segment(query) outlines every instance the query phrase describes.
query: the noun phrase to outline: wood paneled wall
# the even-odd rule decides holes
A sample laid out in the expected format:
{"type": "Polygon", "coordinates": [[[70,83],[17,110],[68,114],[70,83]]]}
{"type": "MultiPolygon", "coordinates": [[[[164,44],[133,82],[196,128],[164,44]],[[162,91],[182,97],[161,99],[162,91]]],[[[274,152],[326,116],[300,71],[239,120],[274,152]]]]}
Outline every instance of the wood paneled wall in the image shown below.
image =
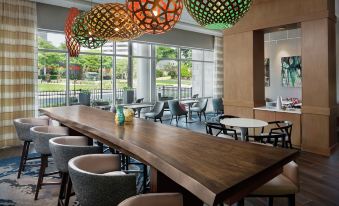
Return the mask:
{"type": "Polygon", "coordinates": [[[290,24],[300,24],[302,29],[303,94],[302,135],[301,146],[304,150],[329,156],[336,143],[335,132],[336,100],[336,88],[335,29],[334,0],[254,0],[253,5],[249,12],[236,26],[224,32],[224,55],[225,79],[224,84],[225,88],[224,97],[225,112],[227,113],[244,117],[254,117],[253,107],[264,105],[264,49],[263,30],[283,26],[290,24]]]}

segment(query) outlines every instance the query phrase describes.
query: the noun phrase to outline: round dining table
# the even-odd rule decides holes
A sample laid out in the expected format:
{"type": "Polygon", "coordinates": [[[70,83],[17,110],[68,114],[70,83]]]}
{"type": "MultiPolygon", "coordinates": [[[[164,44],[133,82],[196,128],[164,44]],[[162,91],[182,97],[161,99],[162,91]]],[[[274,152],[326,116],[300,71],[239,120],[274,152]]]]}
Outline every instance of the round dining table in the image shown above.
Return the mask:
{"type": "Polygon", "coordinates": [[[244,118],[227,118],[220,120],[220,123],[226,125],[224,126],[236,127],[240,129],[241,133],[241,139],[242,141],[246,141],[246,137],[249,128],[260,128],[264,127],[268,125],[268,123],[264,121],[256,119],[244,118]]]}

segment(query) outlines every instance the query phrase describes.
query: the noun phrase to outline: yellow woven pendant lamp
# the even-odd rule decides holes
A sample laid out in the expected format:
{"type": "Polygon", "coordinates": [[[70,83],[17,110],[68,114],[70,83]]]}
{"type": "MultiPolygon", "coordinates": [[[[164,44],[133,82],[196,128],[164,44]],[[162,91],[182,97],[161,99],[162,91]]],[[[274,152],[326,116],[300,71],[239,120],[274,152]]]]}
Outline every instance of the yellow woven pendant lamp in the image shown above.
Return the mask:
{"type": "Polygon", "coordinates": [[[125,4],[117,3],[106,3],[104,4],[99,4],[95,6],[89,11],[85,17],[85,23],[87,24],[89,32],[94,36],[108,40],[119,41],[127,41],[131,39],[137,38],[143,34],[143,32],[138,26],[131,18],[128,14],[125,4]]]}

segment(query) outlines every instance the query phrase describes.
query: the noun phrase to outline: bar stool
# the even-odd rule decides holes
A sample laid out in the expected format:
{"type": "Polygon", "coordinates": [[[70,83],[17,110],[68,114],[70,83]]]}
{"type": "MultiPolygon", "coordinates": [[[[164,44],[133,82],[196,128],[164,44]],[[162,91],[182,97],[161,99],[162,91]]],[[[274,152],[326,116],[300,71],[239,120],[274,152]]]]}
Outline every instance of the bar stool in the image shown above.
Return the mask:
{"type": "Polygon", "coordinates": [[[57,169],[60,171],[62,178],[59,194],[58,205],[64,205],[68,206],[72,188],[72,183],[69,177],[68,170],[68,161],[73,158],[81,155],[90,154],[101,153],[102,149],[100,146],[88,146],[88,138],[84,136],[63,136],[61,137],[56,137],[49,140],[49,147],[54,161],[57,169]]]}
{"type": "Polygon", "coordinates": [[[136,194],[136,179],[135,175],[126,174],[119,169],[121,168],[119,155],[109,154],[92,154],[75,157],[69,161],[68,166],[69,174],[73,184],[74,191],[81,206],[90,206],[97,205],[95,206],[117,205],[122,201],[136,194]]]}
{"type": "Polygon", "coordinates": [[[30,128],[30,133],[34,143],[35,149],[41,156],[41,163],[40,167],[38,180],[34,199],[37,200],[40,188],[41,189],[42,184],[43,185],[60,184],[58,183],[43,183],[43,178],[46,176],[53,175],[51,174],[56,174],[55,172],[47,174],[45,174],[45,170],[48,165],[48,157],[52,155],[51,154],[49,147],[49,139],[56,137],[63,136],[67,136],[69,132],[69,131],[67,127],[55,126],[38,126],[30,128]]]}
{"type": "Polygon", "coordinates": [[[155,193],[151,194],[144,194],[131,197],[125,200],[118,205],[119,206],[183,206],[183,198],[181,194],[177,193],[155,193]]]}
{"type": "Polygon", "coordinates": [[[24,171],[27,161],[36,159],[40,159],[40,157],[38,157],[28,158],[28,155],[30,144],[32,140],[30,133],[30,129],[35,126],[45,126],[49,124],[49,119],[45,118],[18,118],[20,119],[16,119],[13,121],[19,140],[20,140],[24,142],[18,172],[17,178],[19,179],[21,175],[22,171],[24,171]]]}

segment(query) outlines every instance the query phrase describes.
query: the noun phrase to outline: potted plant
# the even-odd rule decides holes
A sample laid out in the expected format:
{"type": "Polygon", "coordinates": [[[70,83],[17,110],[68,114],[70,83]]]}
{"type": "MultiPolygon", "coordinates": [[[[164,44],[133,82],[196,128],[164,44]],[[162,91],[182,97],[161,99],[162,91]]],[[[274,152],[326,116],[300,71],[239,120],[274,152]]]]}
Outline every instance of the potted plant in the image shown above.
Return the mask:
{"type": "Polygon", "coordinates": [[[123,100],[124,104],[128,104],[133,103],[134,99],[134,89],[129,87],[125,87],[124,89],[123,96],[123,100]]]}
{"type": "Polygon", "coordinates": [[[90,103],[91,95],[89,90],[80,90],[79,97],[79,103],[82,105],[90,106],[90,103]]]}

